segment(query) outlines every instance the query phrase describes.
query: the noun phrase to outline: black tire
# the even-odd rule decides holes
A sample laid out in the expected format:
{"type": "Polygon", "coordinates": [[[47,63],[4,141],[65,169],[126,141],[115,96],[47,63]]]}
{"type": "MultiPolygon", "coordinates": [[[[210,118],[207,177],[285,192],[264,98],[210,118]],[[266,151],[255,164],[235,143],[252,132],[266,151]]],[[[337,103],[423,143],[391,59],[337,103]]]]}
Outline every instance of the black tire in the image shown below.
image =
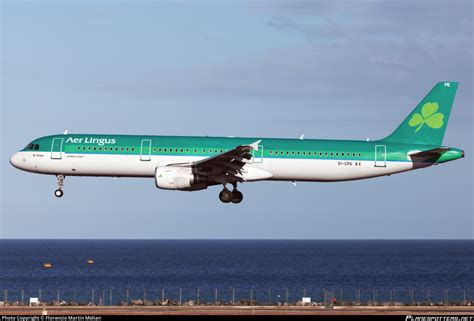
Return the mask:
{"type": "Polygon", "coordinates": [[[55,190],[54,194],[57,198],[61,198],[64,194],[64,192],[60,189],[56,189],[58,190],[55,190]]]}
{"type": "Polygon", "coordinates": [[[234,190],[232,193],[233,197],[231,201],[233,203],[237,204],[241,202],[242,202],[243,198],[243,194],[239,191],[238,190],[234,190]]]}
{"type": "Polygon", "coordinates": [[[228,203],[233,199],[233,195],[232,192],[226,189],[223,189],[219,194],[219,199],[224,203],[228,203]]]}

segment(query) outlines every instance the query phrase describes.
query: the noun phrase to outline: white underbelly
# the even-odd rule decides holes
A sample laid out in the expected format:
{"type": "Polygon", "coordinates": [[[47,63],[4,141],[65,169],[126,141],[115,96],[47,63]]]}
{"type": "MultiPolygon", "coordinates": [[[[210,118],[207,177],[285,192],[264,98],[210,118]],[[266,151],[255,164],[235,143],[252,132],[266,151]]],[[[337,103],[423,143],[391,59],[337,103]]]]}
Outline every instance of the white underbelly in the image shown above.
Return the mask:
{"type": "Polygon", "coordinates": [[[387,175],[410,170],[414,167],[412,162],[386,162],[385,166],[375,166],[375,161],[349,161],[327,160],[293,159],[264,159],[263,163],[254,165],[273,174],[272,180],[330,181],[353,180],[387,175]]]}
{"type": "Polygon", "coordinates": [[[57,174],[81,176],[101,176],[146,177],[154,177],[155,169],[160,163],[169,162],[174,162],[178,163],[194,161],[204,158],[202,157],[164,156],[153,156],[146,160],[141,160],[140,155],[117,155],[95,154],[63,154],[61,159],[51,159],[49,153],[45,153],[44,157],[41,158],[32,156],[31,162],[35,164],[35,168],[32,168],[32,171],[45,174],[57,174]]]}
{"type": "MultiPolygon", "coordinates": [[[[51,159],[50,153],[28,153],[26,163],[32,164],[30,171],[45,174],[56,174],[86,176],[148,177],[154,177],[155,168],[165,163],[182,163],[191,162],[206,158],[202,156],[151,156],[149,160],[141,160],[140,155],[79,154],[62,153],[62,159],[51,159]]],[[[347,161],[303,159],[285,159],[265,158],[259,163],[251,163],[247,165],[262,169],[272,174],[272,180],[309,181],[336,181],[361,179],[392,174],[413,169],[413,162],[386,162],[386,167],[376,166],[374,161],[347,161]]]]}

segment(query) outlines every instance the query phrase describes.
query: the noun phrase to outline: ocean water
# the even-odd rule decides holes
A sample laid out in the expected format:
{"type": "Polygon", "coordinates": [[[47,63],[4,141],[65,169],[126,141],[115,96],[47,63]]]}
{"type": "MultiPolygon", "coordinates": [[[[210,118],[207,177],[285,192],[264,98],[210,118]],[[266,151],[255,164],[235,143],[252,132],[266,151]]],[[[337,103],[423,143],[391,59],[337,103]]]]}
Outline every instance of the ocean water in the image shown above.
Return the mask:
{"type": "Polygon", "coordinates": [[[0,298],[11,300],[31,296],[42,296],[52,301],[58,297],[65,300],[101,300],[108,303],[136,298],[155,300],[163,298],[181,299],[220,300],[228,301],[231,297],[256,299],[260,301],[291,300],[305,295],[323,299],[324,291],[331,291],[342,300],[356,300],[359,292],[359,299],[407,301],[414,300],[445,300],[448,294],[450,300],[474,299],[474,240],[265,240],[0,240],[0,290],[7,290],[7,294],[0,292],[0,298]],[[53,263],[51,269],[42,268],[45,262],[53,263]],[[91,265],[86,263],[87,258],[96,262],[91,265]]]}

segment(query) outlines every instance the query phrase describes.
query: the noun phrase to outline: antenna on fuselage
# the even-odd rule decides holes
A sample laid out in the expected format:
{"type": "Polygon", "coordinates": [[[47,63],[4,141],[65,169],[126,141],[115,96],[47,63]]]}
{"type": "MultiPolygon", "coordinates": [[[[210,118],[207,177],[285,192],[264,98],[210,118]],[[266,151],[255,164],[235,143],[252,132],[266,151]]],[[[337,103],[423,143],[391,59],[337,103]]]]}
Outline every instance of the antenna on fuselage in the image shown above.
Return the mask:
{"type": "Polygon", "coordinates": [[[302,140],[304,139],[304,134],[302,134],[299,139],[302,140]]]}
{"type": "Polygon", "coordinates": [[[68,134],[68,130],[67,129],[64,131],[64,135],[67,135],[68,134]]]}

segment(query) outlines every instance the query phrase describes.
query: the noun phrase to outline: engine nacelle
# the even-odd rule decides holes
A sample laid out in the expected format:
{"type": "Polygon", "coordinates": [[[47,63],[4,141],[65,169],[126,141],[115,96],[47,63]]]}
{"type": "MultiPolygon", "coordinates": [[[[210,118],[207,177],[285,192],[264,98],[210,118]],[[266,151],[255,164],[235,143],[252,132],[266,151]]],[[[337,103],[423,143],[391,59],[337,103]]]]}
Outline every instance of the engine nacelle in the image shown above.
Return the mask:
{"type": "Polygon", "coordinates": [[[207,188],[207,177],[198,174],[193,172],[192,168],[187,167],[171,166],[158,166],[155,171],[155,181],[157,188],[171,190],[180,190],[189,191],[205,189],[207,188]]]}

